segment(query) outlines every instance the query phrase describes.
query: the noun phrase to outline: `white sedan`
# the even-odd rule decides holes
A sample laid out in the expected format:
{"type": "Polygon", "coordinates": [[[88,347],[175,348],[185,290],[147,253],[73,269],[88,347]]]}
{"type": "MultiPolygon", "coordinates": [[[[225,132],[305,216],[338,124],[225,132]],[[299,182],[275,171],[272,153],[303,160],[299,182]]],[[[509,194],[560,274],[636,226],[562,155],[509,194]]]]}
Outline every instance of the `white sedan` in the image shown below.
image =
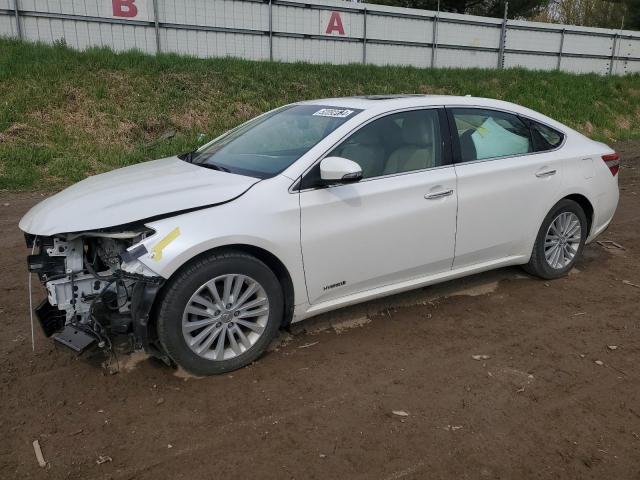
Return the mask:
{"type": "Polygon", "coordinates": [[[47,287],[47,297],[35,310],[46,334],[80,352],[93,343],[108,348],[117,334],[128,336],[135,346],[198,375],[221,373],[242,367],[258,358],[282,326],[344,306],[508,265],[524,265],[528,272],[548,280],[567,274],[579,257],[585,245],[608,227],[618,203],[618,156],[611,148],[527,108],[501,101],[471,97],[394,95],[327,99],[297,103],[272,110],[224,134],[194,152],[132,166],[88,178],[39,203],[19,222],[30,248],[29,267],[47,287]]]}

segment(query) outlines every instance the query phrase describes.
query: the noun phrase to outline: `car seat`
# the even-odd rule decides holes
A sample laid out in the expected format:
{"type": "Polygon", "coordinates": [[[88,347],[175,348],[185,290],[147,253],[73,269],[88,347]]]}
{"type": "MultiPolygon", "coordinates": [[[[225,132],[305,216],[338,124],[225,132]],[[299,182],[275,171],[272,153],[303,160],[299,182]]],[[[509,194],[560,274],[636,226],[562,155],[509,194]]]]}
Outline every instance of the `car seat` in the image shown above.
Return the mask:
{"type": "Polygon", "coordinates": [[[384,163],[384,151],[379,137],[374,129],[365,127],[345,144],[340,151],[340,156],[354,161],[360,165],[363,174],[363,178],[368,178],[378,176],[382,174],[384,163]]]}
{"type": "Polygon", "coordinates": [[[410,121],[405,120],[401,132],[404,145],[398,148],[390,155],[384,170],[384,174],[390,174],[423,169],[435,166],[433,151],[433,122],[422,118],[410,121]]]}

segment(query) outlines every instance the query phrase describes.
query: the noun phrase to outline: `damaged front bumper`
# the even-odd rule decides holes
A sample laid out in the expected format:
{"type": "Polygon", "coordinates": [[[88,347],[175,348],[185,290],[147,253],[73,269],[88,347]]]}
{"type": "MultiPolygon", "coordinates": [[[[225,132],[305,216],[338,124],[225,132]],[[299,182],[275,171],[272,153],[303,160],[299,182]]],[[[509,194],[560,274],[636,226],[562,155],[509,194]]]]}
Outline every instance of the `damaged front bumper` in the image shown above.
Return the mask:
{"type": "Polygon", "coordinates": [[[29,271],[38,275],[47,292],[47,297],[34,310],[45,335],[78,352],[82,351],[94,343],[103,348],[113,348],[115,337],[128,338],[133,349],[141,349],[170,363],[169,359],[156,338],[154,326],[150,320],[155,299],[165,280],[137,260],[137,245],[154,231],[141,226],[124,232],[106,230],[42,237],[26,234],[26,240],[33,253],[28,258],[29,271]]]}

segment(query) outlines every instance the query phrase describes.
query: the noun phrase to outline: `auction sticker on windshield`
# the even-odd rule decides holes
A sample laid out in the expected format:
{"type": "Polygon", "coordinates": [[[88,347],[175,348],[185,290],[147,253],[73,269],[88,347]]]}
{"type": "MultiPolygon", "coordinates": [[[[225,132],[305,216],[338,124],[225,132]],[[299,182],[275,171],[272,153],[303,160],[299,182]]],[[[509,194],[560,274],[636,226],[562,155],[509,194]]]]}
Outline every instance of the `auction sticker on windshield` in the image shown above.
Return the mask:
{"type": "Polygon", "coordinates": [[[355,111],[347,109],[332,109],[327,108],[316,111],[313,115],[316,116],[332,117],[339,118],[345,118],[351,115],[355,111]]]}

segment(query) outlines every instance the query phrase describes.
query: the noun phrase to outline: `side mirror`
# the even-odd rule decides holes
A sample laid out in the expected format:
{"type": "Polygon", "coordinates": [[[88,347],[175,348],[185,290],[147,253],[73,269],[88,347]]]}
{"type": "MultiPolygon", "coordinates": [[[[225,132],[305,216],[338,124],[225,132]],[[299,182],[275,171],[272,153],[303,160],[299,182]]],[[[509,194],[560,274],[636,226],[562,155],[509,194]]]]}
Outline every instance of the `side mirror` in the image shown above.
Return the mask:
{"type": "Polygon", "coordinates": [[[322,183],[326,185],[335,184],[355,183],[361,180],[363,176],[361,167],[355,162],[345,158],[339,157],[325,157],[320,164],[320,176],[322,183]]]}

